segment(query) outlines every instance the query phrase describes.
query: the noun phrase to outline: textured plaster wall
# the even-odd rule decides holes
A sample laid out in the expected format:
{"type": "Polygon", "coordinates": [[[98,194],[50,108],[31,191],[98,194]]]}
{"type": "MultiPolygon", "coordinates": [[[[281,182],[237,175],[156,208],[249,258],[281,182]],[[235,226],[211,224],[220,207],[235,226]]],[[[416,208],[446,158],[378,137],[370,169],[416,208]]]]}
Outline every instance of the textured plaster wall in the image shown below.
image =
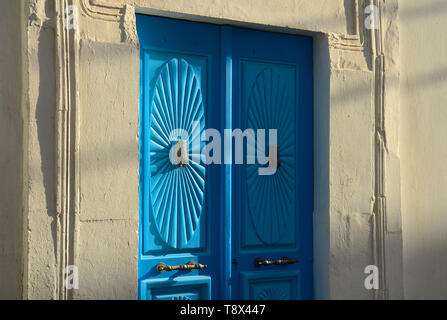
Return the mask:
{"type": "Polygon", "coordinates": [[[0,12],[5,13],[0,21],[0,159],[0,299],[17,299],[21,297],[22,243],[22,203],[21,168],[22,140],[21,130],[22,126],[21,107],[21,61],[20,57],[21,47],[20,1],[0,1],[0,12]]]}
{"type": "Polygon", "coordinates": [[[430,0],[422,2],[415,0],[400,1],[399,17],[401,34],[401,101],[402,163],[402,200],[403,214],[405,298],[427,298],[447,299],[447,279],[446,275],[447,257],[447,166],[447,43],[445,33],[447,25],[447,2],[442,0],[430,0]]]}
{"type": "Polygon", "coordinates": [[[372,292],[365,289],[363,285],[364,279],[363,271],[367,265],[374,264],[372,249],[372,199],[374,183],[373,178],[373,147],[372,140],[374,136],[373,125],[373,107],[369,97],[372,82],[370,73],[352,70],[335,70],[331,72],[330,147],[330,173],[329,177],[330,185],[330,254],[330,297],[337,299],[366,299],[374,297],[372,292]]]}
{"type": "Polygon", "coordinates": [[[181,16],[188,15],[193,15],[197,17],[203,17],[207,20],[214,18],[222,20],[237,21],[244,23],[258,24],[263,26],[280,27],[286,27],[292,29],[296,29],[340,33],[351,31],[346,22],[346,13],[351,14],[353,0],[322,0],[314,1],[292,0],[273,1],[265,0],[248,0],[244,1],[232,0],[212,0],[208,1],[198,0],[193,0],[189,1],[185,0],[175,1],[153,0],[131,0],[126,2],[140,8],[149,8],[152,12],[161,14],[169,12],[171,16],[177,14],[181,16]]]}
{"type": "MultiPolygon", "coordinates": [[[[375,190],[377,183],[375,164],[376,109],[375,96],[377,77],[373,70],[373,36],[363,28],[363,9],[367,2],[360,0],[360,16],[356,15],[355,0],[226,1],[222,0],[119,0],[101,1],[77,0],[73,2],[79,9],[79,27],[67,54],[59,45],[61,35],[58,27],[57,0],[26,0],[24,6],[23,57],[24,108],[23,135],[23,171],[22,188],[24,192],[23,251],[23,298],[57,299],[61,297],[63,256],[68,251],[69,260],[79,268],[79,289],[72,292],[69,298],[132,299],[137,298],[138,200],[139,47],[135,27],[135,6],[140,12],[293,33],[304,33],[314,37],[315,61],[315,203],[314,222],[315,298],[335,298],[373,299],[375,293],[364,289],[365,266],[376,263],[374,218],[375,190]],[[73,101],[68,105],[76,111],[76,117],[67,123],[72,153],[66,153],[59,140],[60,116],[70,114],[59,98],[68,92],[73,101]],[[61,175],[59,159],[66,155],[70,158],[67,181],[58,179],[61,175]],[[70,83],[61,83],[61,60],[72,62],[69,71],[70,83]],[[65,248],[63,218],[68,214],[73,220],[67,228],[72,237],[65,248]],[[69,210],[61,210],[60,199],[64,200],[69,210]]],[[[387,111],[388,150],[386,167],[388,195],[387,248],[387,287],[390,297],[401,297],[402,275],[400,212],[400,192],[390,193],[400,185],[399,138],[394,119],[398,119],[398,85],[388,90],[387,111]]],[[[384,46],[392,70],[386,86],[398,83],[397,51],[398,35],[395,22],[396,1],[388,0],[385,12],[386,28],[384,46]]]]}
{"type": "Polygon", "coordinates": [[[69,35],[75,39],[67,50],[60,43],[63,31],[57,25],[60,21],[60,1],[40,1],[30,0],[25,3],[26,30],[25,57],[26,106],[27,116],[24,132],[27,138],[25,145],[26,158],[24,185],[27,208],[24,227],[24,280],[23,297],[29,299],[58,299],[63,297],[63,274],[65,264],[73,264],[79,269],[79,290],[72,290],[66,297],[78,299],[137,299],[138,205],[138,173],[139,165],[138,142],[138,126],[139,64],[138,45],[135,37],[126,43],[121,38],[120,20],[109,21],[98,19],[98,24],[88,25],[93,19],[82,14],[81,2],[75,1],[80,14],[78,28],[69,35]],[[65,83],[65,71],[70,78],[70,84],[65,83]],[[63,224],[67,216],[70,220],[67,226],[63,224]],[[111,38],[105,38],[100,36],[109,34],[111,38]],[[64,134],[63,127],[70,126],[64,134]],[[68,243],[64,241],[68,233],[68,243]],[[69,60],[70,65],[64,65],[69,60]]]}
{"type": "Polygon", "coordinates": [[[57,214],[55,205],[56,193],[55,183],[56,177],[56,149],[55,144],[56,138],[55,122],[56,108],[56,68],[55,31],[50,19],[54,14],[54,6],[52,1],[24,1],[25,27],[23,35],[24,75],[24,124],[23,128],[24,168],[23,186],[24,194],[23,204],[24,208],[23,245],[24,264],[23,269],[23,299],[55,299],[57,284],[57,245],[57,214]]]}
{"type": "Polygon", "coordinates": [[[78,240],[75,262],[80,272],[80,289],[74,292],[74,298],[128,299],[137,297],[138,232],[139,213],[138,179],[139,161],[138,139],[139,117],[139,54],[135,44],[126,44],[118,42],[93,41],[87,37],[101,30],[85,33],[80,43],[80,104],[81,108],[80,175],[80,205],[78,240]]]}
{"type": "MultiPolygon", "coordinates": [[[[294,33],[316,31],[328,34],[315,35],[316,57],[316,141],[317,175],[315,220],[316,298],[341,298],[372,299],[374,294],[364,288],[364,267],[374,263],[372,226],[374,183],[374,111],[373,94],[374,80],[368,42],[362,47],[359,39],[353,41],[358,50],[346,50],[344,35],[354,35],[359,22],[355,16],[354,1],[223,1],[113,1],[119,6],[126,4],[137,7],[140,12],[210,22],[231,24],[294,33]]],[[[136,96],[138,79],[137,42],[134,26],[132,7],[123,7],[124,17],[118,21],[103,21],[108,17],[97,12],[110,13],[112,9],[99,6],[88,6],[82,17],[80,32],[80,103],[82,111],[81,130],[81,220],[77,253],[82,278],[91,283],[75,293],[77,297],[111,297],[123,294],[130,297],[133,291],[126,291],[109,281],[104,292],[96,288],[99,279],[108,279],[109,275],[95,276],[114,254],[108,247],[102,252],[106,241],[116,241],[120,252],[125,253],[112,269],[113,275],[128,277],[128,281],[135,281],[136,275],[122,269],[131,257],[136,264],[136,253],[134,228],[138,210],[135,187],[138,181],[134,175],[137,169],[137,105],[136,96]],[[122,203],[121,198],[127,199],[127,208],[121,212],[115,209],[122,203]],[[117,234],[108,236],[103,230],[119,230],[124,230],[117,234]],[[87,246],[98,238],[105,239],[91,248],[87,246]],[[132,241],[128,248],[122,238],[132,241]],[[133,249],[135,256],[128,255],[133,249]],[[119,182],[113,178],[120,176],[119,182]]]]}
{"type": "Polygon", "coordinates": [[[401,108],[400,101],[400,32],[398,18],[401,0],[388,0],[383,2],[381,20],[381,31],[382,35],[381,46],[385,58],[383,79],[384,83],[383,104],[383,129],[379,129],[383,142],[383,173],[380,169],[377,174],[383,176],[383,187],[385,199],[385,209],[386,213],[384,222],[385,234],[384,244],[385,248],[385,259],[386,297],[390,299],[404,299],[403,291],[404,285],[403,279],[402,240],[401,178],[401,152],[400,148],[402,141],[400,134],[400,112],[401,108]]]}

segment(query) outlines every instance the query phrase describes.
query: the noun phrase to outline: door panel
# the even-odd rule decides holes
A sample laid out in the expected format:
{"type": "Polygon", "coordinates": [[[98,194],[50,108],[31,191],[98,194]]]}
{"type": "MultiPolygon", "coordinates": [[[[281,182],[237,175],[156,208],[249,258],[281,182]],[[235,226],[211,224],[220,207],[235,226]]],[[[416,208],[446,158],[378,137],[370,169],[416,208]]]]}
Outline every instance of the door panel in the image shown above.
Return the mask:
{"type": "Polygon", "coordinates": [[[143,280],[141,285],[142,289],[141,298],[145,300],[207,300],[211,298],[211,281],[210,277],[204,276],[185,276],[183,277],[178,277],[174,280],[168,279],[159,279],[143,280]]]}
{"type": "Polygon", "coordinates": [[[141,83],[140,88],[140,235],[139,258],[139,298],[144,299],[219,299],[225,297],[236,299],[309,299],[313,297],[312,248],[313,172],[313,120],[312,39],[309,38],[148,16],[137,15],[137,26],[140,42],[141,83]],[[277,129],[276,149],[280,158],[274,175],[260,175],[258,170],[266,165],[247,164],[248,156],[244,156],[244,164],[221,165],[217,164],[205,165],[198,156],[205,143],[193,144],[206,128],[217,129],[223,138],[223,128],[266,130],[266,142],[263,148],[267,156],[269,148],[269,129],[277,129]],[[181,141],[186,140],[187,163],[178,166],[170,163],[171,149],[181,141]],[[170,266],[186,265],[189,261],[208,266],[199,270],[158,272],[157,266],[161,263],[170,266]],[[255,265],[260,260],[269,265],[255,265]]]}
{"type": "MultiPolygon", "coordinates": [[[[267,130],[276,129],[278,134],[277,141],[280,157],[280,167],[273,176],[258,175],[260,164],[247,165],[244,173],[246,191],[242,201],[245,205],[241,231],[241,251],[259,250],[266,251],[297,247],[296,236],[295,215],[289,213],[295,212],[295,127],[295,100],[296,84],[295,77],[296,65],[284,65],[273,63],[263,63],[258,61],[242,60],[240,64],[241,70],[241,97],[246,127],[254,130],[261,129],[267,130]]],[[[268,135],[266,134],[265,148],[260,151],[265,154],[268,149],[268,135]]]]}
{"type": "MultiPolygon", "coordinates": [[[[205,113],[202,92],[206,92],[207,58],[161,52],[152,50],[150,55],[146,50],[143,63],[148,65],[147,73],[155,75],[152,88],[149,83],[149,106],[151,110],[148,129],[149,138],[147,148],[150,174],[149,215],[153,232],[149,229],[144,231],[143,253],[157,252],[202,251],[206,250],[206,217],[201,219],[204,207],[206,170],[204,164],[192,162],[183,168],[177,168],[170,162],[169,153],[178,136],[182,135],[182,131],[176,132],[175,129],[184,129],[191,137],[194,131],[205,127],[205,113]],[[194,127],[191,118],[197,122],[194,127]]],[[[188,148],[190,157],[193,150],[192,139],[190,139],[188,148]]]]}
{"type": "Polygon", "coordinates": [[[312,271],[312,192],[313,188],[312,107],[312,42],[310,38],[233,28],[233,84],[234,88],[233,105],[233,127],[252,130],[264,129],[266,133],[266,140],[261,152],[266,155],[269,151],[269,138],[267,134],[269,129],[277,129],[277,145],[279,164],[275,173],[271,175],[259,175],[259,168],[267,166],[257,163],[233,167],[233,226],[232,230],[233,246],[232,291],[234,299],[312,299],[313,276],[312,271]],[[285,256],[289,259],[287,264],[256,265],[255,260],[285,263],[285,256]]]}
{"type": "Polygon", "coordinates": [[[301,288],[300,283],[300,271],[284,271],[280,272],[241,272],[242,292],[242,299],[255,300],[293,300],[300,299],[301,288]]]}
{"type": "Polygon", "coordinates": [[[219,56],[218,27],[208,25],[137,15],[137,21],[140,43],[141,89],[140,152],[141,156],[140,177],[140,240],[139,275],[140,299],[208,299],[212,296],[217,297],[217,283],[220,266],[218,252],[219,230],[211,230],[211,225],[217,225],[219,216],[211,213],[219,210],[218,194],[214,190],[220,186],[218,167],[205,166],[200,161],[200,145],[193,144],[206,126],[219,128],[219,117],[210,109],[219,105],[219,56]],[[179,140],[187,141],[188,164],[177,166],[170,161],[171,150],[179,140]],[[207,266],[203,269],[188,271],[179,270],[159,272],[156,265],[163,263],[168,266],[187,265],[190,261],[207,266]]]}

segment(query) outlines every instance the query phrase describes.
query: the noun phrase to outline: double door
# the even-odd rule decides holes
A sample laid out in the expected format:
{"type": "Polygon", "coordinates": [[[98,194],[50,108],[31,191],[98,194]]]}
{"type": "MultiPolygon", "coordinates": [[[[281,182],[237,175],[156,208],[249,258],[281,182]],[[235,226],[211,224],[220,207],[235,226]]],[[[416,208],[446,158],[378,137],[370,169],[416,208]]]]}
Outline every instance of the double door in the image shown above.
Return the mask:
{"type": "Polygon", "coordinates": [[[313,117],[312,38],[149,16],[137,15],[137,27],[140,44],[140,199],[139,298],[147,299],[308,299],[313,297],[312,226],[313,194],[313,117]]]}

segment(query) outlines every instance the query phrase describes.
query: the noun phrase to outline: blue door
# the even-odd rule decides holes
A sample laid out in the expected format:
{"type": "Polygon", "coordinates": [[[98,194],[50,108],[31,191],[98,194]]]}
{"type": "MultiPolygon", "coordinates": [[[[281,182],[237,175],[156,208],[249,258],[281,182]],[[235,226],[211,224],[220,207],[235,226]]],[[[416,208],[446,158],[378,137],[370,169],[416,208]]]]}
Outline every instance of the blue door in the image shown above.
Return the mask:
{"type": "Polygon", "coordinates": [[[264,145],[265,153],[277,152],[276,170],[273,174],[261,175],[259,169],[263,166],[257,163],[233,167],[232,236],[232,297],[238,299],[273,299],[277,300],[298,299],[311,299],[313,295],[312,249],[313,177],[313,115],[312,38],[240,29],[235,28],[232,35],[233,67],[233,127],[265,130],[276,129],[278,134],[273,148],[269,148],[270,139],[266,139],[264,145]]]}
{"type": "MultiPolygon", "coordinates": [[[[312,253],[313,155],[312,144],[312,39],[308,38],[148,16],[137,15],[137,27],[140,43],[140,234],[139,259],[139,298],[144,299],[309,299],[313,296],[312,253]],[[261,128],[267,132],[263,150],[266,156],[273,151],[276,155],[274,174],[259,175],[265,164],[251,163],[245,155],[243,164],[235,164],[234,157],[224,154],[222,141],[222,163],[205,164],[200,154],[207,142],[203,140],[204,129],[216,129],[224,139],[224,129],[250,129],[257,134],[261,128]],[[270,129],[277,129],[276,141],[272,142],[270,129]]],[[[245,139],[247,151],[251,141],[245,139]]]]}
{"type": "Polygon", "coordinates": [[[186,149],[190,160],[187,165],[174,165],[170,159],[170,150],[179,140],[192,141],[206,127],[219,128],[219,114],[214,110],[219,110],[219,29],[215,26],[143,16],[136,16],[140,42],[140,66],[141,70],[140,113],[140,235],[139,258],[139,293],[141,299],[208,299],[219,296],[215,279],[219,277],[220,259],[218,254],[219,236],[218,223],[219,215],[219,166],[206,166],[196,159],[199,153],[190,142],[186,149]],[[178,270],[169,270],[169,266],[174,267],[180,266],[178,270]]]}

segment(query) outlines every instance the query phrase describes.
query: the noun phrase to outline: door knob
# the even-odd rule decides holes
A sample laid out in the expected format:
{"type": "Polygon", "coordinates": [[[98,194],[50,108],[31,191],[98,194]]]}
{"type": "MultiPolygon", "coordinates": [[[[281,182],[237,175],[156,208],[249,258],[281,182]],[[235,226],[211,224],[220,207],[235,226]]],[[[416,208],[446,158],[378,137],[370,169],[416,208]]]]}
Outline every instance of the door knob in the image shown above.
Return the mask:
{"type": "Polygon", "coordinates": [[[179,270],[184,271],[184,270],[188,271],[205,268],[208,266],[206,265],[200,264],[193,261],[190,261],[186,264],[184,264],[175,266],[167,265],[164,262],[158,263],[156,267],[158,272],[161,273],[167,271],[172,271],[179,270]]]}
{"type": "Polygon", "coordinates": [[[254,261],[255,265],[258,266],[278,265],[284,265],[297,263],[300,261],[298,260],[289,258],[285,256],[280,259],[276,260],[264,260],[260,258],[256,258],[254,261]]]}

